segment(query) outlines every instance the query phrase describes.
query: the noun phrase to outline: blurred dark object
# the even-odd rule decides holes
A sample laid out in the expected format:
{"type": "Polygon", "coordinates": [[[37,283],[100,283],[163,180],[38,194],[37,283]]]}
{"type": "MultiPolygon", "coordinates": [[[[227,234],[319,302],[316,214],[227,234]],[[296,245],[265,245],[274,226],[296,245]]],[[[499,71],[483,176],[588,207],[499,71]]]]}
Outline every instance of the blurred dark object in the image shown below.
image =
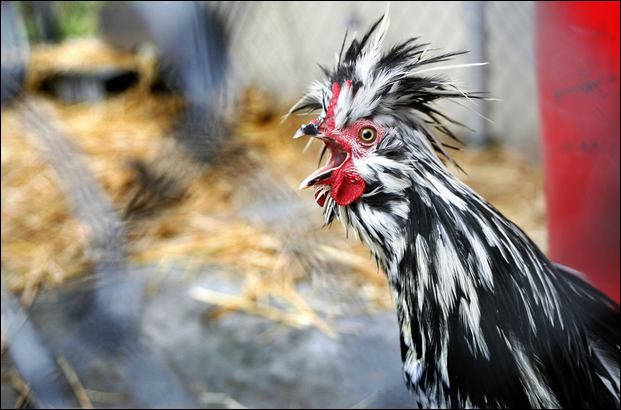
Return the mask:
{"type": "Polygon", "coordinates": [[[136,6],[145,20],[158,50],[164,75],[173,89],[179,90],[191,105],[213,105],[216,90],[221,90],[229,62],[227,50],[228,40],[223,23],[217,14],[204,3],[194,2],[167,2],[154,4],[146,2],[136,2],[136,6]]]}
{"type": "Polygon", "coordinates": [[[76,407],[70,387],[62,377],[62,372],[57,363],[53,353],[49,350],[40,334],[27,315],[21,308],[18,302],[2,283],[1,290],[2,309],[1,318],[3,340],[8,345],[12,360],[21,376],[27,381],[31,394],[39,408],[59,408],[76,407]]]}
{"type": "Polygon", "coordinates": [[[184,110],[173,123],[170,131],[177,146],[166,146],[160,155],[159,164],[134,163],[138,185],[134,196],[125,209],[125,220],[138,220],[147,215],[153,215],[178,201],[184,194],[192,179],[200,173],[199,168],[212,165],[221,152],[224,139],[231,133],[225,123],[227,100],[227,71],[229,67],[227,23],[231,6],[217,11],[208,5],[200,2],[133,2],[107,5],[100,14],[100,24],[103,37],[111,44],[125,50],[134,50],[152,43],[156,48],[160,77],[167,88],[183,96],[185,104],[184,110]],[[167,161],[166,158],[183,158],[180,162],[167,161]],[[176,151],[179,146],[185,154],[185,158],[176,151]],[[132,26],[127,30],[119,30],[120,26],[132,26]]]}
{"type": "MultiPolygon", "coordinates": [[[[55,331],[61,331],[55,347],[56,353],[62,355],[78,374],[83,374],[99,360],[116,364],[119,378],[126,391],[137,405],[148,408],[161,406],[190,408],[196,406],[192,397],[158,353],[143,342],[139,325],[139,320],[143,297],[143,282],[128,276],[125,245],[125,227],[105,193],[82,160],[76,148],[57,126],[58,120],[51,108],[38,101],[25,100],[20,107],[21,120],[58,176],[67,200],[76,216],[88,227],[93,267],[90,283],[82,284],[77,292],[67,292],[57,298],[65,302],[60,306],[67,309],[62,316],[66,323],[61,327],[51,328],[42,323],[43,330],[48,336],[55,331]]],[[[9,350],[17,368],[29,384],[41,376],[31,373],[27,355],[19,355],[20,347],[9,344],[9,350]]],[[[59,399],[52,394],[53,403],[44,402],[45,397],[35,397],[43,407],[56,406],[59,399]]],[[[38,342],[34,330],[23,334],[17,329],[17,334],[38,342]]],[[[12,340],[19,340],[15,334],[12,340]]]]}
{"type": "Polygon", "coordinates": [[[8,104],[20,93],[24,86],[26,65],[29,50],[22,19],[20,15],[15,8],[14,2],[4,0],[1,5],[1,103],[3,107],[8,104]]]}
{"type": "Polygon", "coordinates": [[[214,91],[222,89],[224,79],[229,62],[227,50],[228,38],[226,31],[226,10],[219,13],[203,2],[129,2],[127,3],[107,3],[100,12],[100,26],[103,38],[110,44],[125,51],[136,51],[142,46],[152,43],[156,48],[160,63],[161,72],[169,87],[181,93],[191,105],[200,105],[213,104],[215,98],[214,91]]]}
{"type": "MultiPolygon", "coordinates": [[[[40,323],[56,350],[62,352],[77,374],[84,376],[93,372],[97,362],[105,363],[104,378],[114,367],[119,382],[134,403],[142,407],[195,407],[196,403],[160,354],[143,341],[139,321],[143,298],[144,282],[128,277],[125,255],[125,233],[130,219],[141,213],[154,212],[169,205],[182,196],[189,180],[197,175],[194,170],[211,162],[219,150],[219,142],[226,131],[223,119],[224,112],[225,68],[228,63],[225,38],[222,25],[198,2],[135,5],[145,14],[161,59],[161,70],[167,83],[184,97],[187,107],[171,130],[177,143],[191,155],[174,162],[135,166],[141,185],[121,218],[73,146],[57,127],[58,117],[38,103],[26,102],[21,106],[22,120],[56,172],[75,215],[88,227],[91,243],[89,251],[93,261],[91,281],[82,284],[77,292],[67,292],[60,296],[64,312],[57,312],[62,320],[55,320],[55,328],[48,328],[46,319],[40,323]],[[176,193],[170,201],[163,201],[171,189],[176,193]],[[187,158],[194,158],[199,165],[188,164],[187,158]],[[49,336],[57,331],[57,337],[49,336]]],[[[115,91],[120,91],[137,81],[138,74],[108,68],[98,69],[86,63],[74,71],[68,70],[46,77],[39,87],[66,102],[96,101],[115,91]]],[[[160,157],[165,158],[176,148],[167,146],[160,157]]]]}
{"type": "Polygon", "coordinates": [[[619,303],[620,253],[620,222],[619,137],[620,133],[619,100],[619,2],[537,2],[537,47],[539,96],[544,135],[543,141],[550,254],[551,259],[586,273],[589,280],[619,303]]]}
{"type": "Polygon", "coordinates": [[[194,104],[188,103],[186,108],[173,125],[175,132],[176,141],[184,148],[189,156],[200,164],[207,165],[213,164],[221,150],[224,140],[231,133],[224,123],[223,114],[220,110],[214,110],[215,107],[209,107],[210,102],[205,102],[205,104],[194,104]]]}
{"type": "Polygon", "coordinates": [[[155,61],[154,56],[146,54],[138,55],[117,50],[95,38],[79,38],[65,41],[57,45],[34,46],[30,57],[26,89],[32,92],[42,92],[52,96],[66,103],[93,102],[101,101],[110,96],[116,95],[136,86],[143,91],[147,91],[153,76],[155,61]]]}
{"type": "Polygon", "coordinates": [[[66,103],[95,102],[105,99],[106,97],[116,95],[125,91],[139,82],[139,73],[134,70],[115,68],[104,68],[99,70],[77,71],[68,71],[54,74],[47,77],[40,83],[39,90],[55,97],[66,103]]]}
{"type": "Polygon", "coordinates": [[[61,40],[62,35],[59,26],[58,16],[55,9],[53,2],[49,1],[24,1],[22,4],[22,10],[27,18],[32,21],[34,33],[31,34],[31,40],[35,42],[50,43],[55,43],[61,40]]]}
{"type": "Polygon", "coordinates": [[[134,52],[138,51],[140,47],[152,41],[152,36],[148,28],[145,23],[141,10],[130,2],[105,2],[99,13],[99,25],[102,37],[106,42],[115,47],[124,51],[130,52],[134,52]]]}
{"type": "Polygon", "coordinates": [[[159,173],[144,162],[139,160],[134,160],[128,165],[134,170],[136,191],[125,208],[124,215],[124,219],[127,220],[131,217],[151,217],[160,211],[179,202],[182,198],[185,192],[183,184],[174,176],[170,175],[164,175],[159,173]]]}

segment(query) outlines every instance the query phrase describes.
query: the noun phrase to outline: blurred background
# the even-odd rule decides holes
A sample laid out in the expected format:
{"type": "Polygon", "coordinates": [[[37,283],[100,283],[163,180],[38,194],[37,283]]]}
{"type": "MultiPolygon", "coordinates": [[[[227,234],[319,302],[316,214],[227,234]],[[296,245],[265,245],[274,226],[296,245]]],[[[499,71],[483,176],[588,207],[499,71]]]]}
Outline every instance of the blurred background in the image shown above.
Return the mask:
{"type": "MultiPolygon", "coordinates": [[[[385,279],[355,238],[346,239],[340,226],[325,228],[310,192],[296,190],[299,182],[315,168],[319,150],[303,152],[304,143],[290,138],[306,117],[281,118],[321,73],[317,64],[331,65],[345,33],[362,33],[386,10],[385,2],[118,2],[2,1],[2,408],[55,407],[197,407],[201,408],[407,406],[407,393],[402,385],[397,325],[385,279]]],[[[453,171],[515,222],[552,258],[581,270],[618,301],[619,277],[619,27],[602,16],[618,15],[618,3],[537,6],[532,2],[393,2],[386,46],[413,36],[442,50],[471,50],[453,64],[490,63],[446,72],[463,90],[484,90],[494,100],[469,104],[442,103],[441,110],[468,126],[453,130],[466,144],[454,156],[465,172],[453,171]],[[577,248],[591,257],[575,260],[577,248]]]]}

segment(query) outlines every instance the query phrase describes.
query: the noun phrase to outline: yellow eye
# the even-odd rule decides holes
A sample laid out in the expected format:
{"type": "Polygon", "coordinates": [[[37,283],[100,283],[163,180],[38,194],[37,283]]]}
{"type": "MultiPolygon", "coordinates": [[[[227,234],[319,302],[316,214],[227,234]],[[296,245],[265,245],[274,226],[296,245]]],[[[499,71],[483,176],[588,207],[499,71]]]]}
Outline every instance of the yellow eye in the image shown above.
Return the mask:
{"type": "Polygon", "coordinates": [[[358,136],[361,141],[365,143],[371,143],[375,140],[377,136],[377,132],[375,128],[371,127],[365,127],[361,129],[360,130],[358,136]]]}

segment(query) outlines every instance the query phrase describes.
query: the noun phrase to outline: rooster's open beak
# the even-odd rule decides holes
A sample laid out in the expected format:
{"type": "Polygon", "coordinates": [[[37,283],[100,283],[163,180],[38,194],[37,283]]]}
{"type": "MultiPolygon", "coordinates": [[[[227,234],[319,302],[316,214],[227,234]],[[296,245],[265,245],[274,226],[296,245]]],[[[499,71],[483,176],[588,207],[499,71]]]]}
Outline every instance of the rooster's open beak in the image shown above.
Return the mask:
{"type": "Polygon", "coordinates": [[[331,138],[327,137],[319,132],[314,124],[310,122],[310,124],[303,126],[294,134],[293,138],[296,139],[302,136],[309,136],[321,140],[325,145],[322,151],[321,157],[323,157],[324,152],[329,149],[330,153],[330,159],[326,165],[317,169],[301,182],[299,189],[304,189],[328,181],[332,175],[333,172],[342,166],[344,162],[348,159],[349,155],[338,143],[331,138]]]}

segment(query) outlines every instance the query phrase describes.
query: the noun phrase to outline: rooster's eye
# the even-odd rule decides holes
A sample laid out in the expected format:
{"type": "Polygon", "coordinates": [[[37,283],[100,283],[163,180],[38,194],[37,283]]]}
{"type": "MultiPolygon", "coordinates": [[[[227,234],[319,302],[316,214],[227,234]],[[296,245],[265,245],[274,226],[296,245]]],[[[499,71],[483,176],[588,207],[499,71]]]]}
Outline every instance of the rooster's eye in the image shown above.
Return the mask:
{"type": "Polygon", "coordinates": [[[375,140],[377,136],[377,132],[375,128],[371,127],[365,127],[361,129],[360,130],[358,135],[360,140],[366,144],[371,143],[375,140]]]}

